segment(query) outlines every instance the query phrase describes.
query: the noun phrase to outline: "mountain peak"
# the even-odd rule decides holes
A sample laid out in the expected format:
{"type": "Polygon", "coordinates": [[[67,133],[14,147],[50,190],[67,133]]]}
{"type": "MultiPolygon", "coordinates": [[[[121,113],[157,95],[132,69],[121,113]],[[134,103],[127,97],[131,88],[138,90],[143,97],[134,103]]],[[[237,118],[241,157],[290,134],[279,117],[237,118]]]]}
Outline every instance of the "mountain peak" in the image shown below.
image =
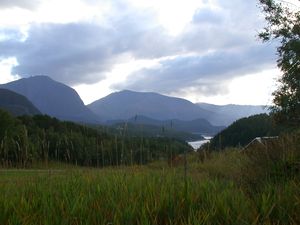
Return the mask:
{"type": "MultiPolygon", "coordinates": [[[[32,76],[25,78],[23,78],[19,80],[11,82],[9,83],[13,83],[20,82],[18,83],[24,82],[37,85],[45,85],[49,86],[52,85],[56,86],[67,87],[72,89],[74,89],[68,86],[63,83],[57,81],[48,76],[42,75],[35,75],[37,76],[32,76]]],[[[23,83],[22,84],[23,86],[23,83]]]]}
{"type": "Polygon", "coordinates": [[[18,81],[33,81],[31,80],[39,81],[43,81],[47,82],[52,81],[53,83],[53,81],[55,82],[53,79],[48,76],[44,75],[34,75],[36,76],[31,76],[24,78],[19,79],[18,81]]]}
{"type": "Polygon", "coordinates": [[[126,89],[124,90],[122,90],[117,92],[111,93],[114,94],[125,94],[140,95],[161,95],[161,94],[153,92],[145,92],[147,91],[143,92],[140,92],[126,89]]]}
{"type": "Polygon", "coordinates": [[[54,80],[48,76],[44,75],[34,75],[36,76],[31,76],[27,78],[28,80],[28,78],[33,79],[39,79],[50,80],[54,80]]]}
{"type": "Polygon", "coordinates": [[[178,119],[185,120],[190,120],[202,118],[206,118],[211,113],[206,110],[204,110],[190,102],[184,99],[173,97],[165,96],[157,93],[151,92],[138,92],[127,90],[122,91],[113,93],[88,105],[88,107],[98,115],[107,120],[129,119],[137,115],[142,115],[158,120],[178,119]]]}
{"type": "Polygon", "coordinates": [[[55,81],[47,76],[34,76],[30,77],[11,82],[0,86],[0,87],[5,88],[23,95],[29,99],[42,113],[59,118],[60,119],[76,121],[85,122],[95,122],[99,121],[97,116],[95,115],[86,107],[76,91],[72,88],[62,83],[55,81]]]}

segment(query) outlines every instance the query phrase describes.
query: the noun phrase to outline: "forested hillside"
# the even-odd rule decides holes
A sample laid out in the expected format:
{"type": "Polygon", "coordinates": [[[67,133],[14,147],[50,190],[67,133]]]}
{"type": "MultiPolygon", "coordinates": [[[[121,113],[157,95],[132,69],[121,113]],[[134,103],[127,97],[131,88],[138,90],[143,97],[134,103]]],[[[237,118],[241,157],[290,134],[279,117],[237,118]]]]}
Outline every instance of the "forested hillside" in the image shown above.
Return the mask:
{"type": "Polygon", "coordinates": [[[143,135],[155,137],[157,136],[168,137],[172,137],[180,139],[187,141],[199,140],[203,139],[202,135],[209,135],[213,136],[226,127],[224,127],[211,125],[207,120],[203,119],[198,119],[190,121],[176,120],[178,119],[168,120],[157,120],[140,115],[136,115],[136,116],[127,120],[122,120],[108,121],[107,124],[120,129],[125,126],[128,132],[135,136],[139,136],[143,135]]]}
{"type": "Polygon", "coordinates": [[[189,132],[181,131],[176,130],[169,127],[159,126],[150,125],[146,124],[124,123],[118,123],[111,126],[109,130],[114,133],[118,132],[116,133],[125,132],[127,136],[128,135],[134,137],[163,137],[172,138],[184,141],[195,141],[203,139],[202,135],[198,134],[194,134],[189,132]]]}
{"type": "Polygon", "coordinates": [[[210,147],[214,149],[223,149],[227,147],[232,147],[243,146],[247,144],[256,137],[270,136],[274,136],[278,135],[283,128],[279,126],[274,124],[272,117],[266,114],[259,114],[238,120],[231,125],[227,128],[218,134],[212,139],[210,143],[210,147]]]}
{"type": "Polygon", "coordinates": [[[190,150],[190,148],[186,143],[171,139],[163,138],[127,137],[125,133],[121,133],[118,135],[114,135],[70,122],[62,122],[57,119],[45,115],[23,116],[15,118],[5,111],[0,110],[0,163],[2,167],[28,167],[36,162],[43,162],[47,164],[50,161],[57,161],[87,166],[101,166],[139,164],[143,164],[162,157],[167,158],[173,155],[181,153],[186,150],[190,150]]]}

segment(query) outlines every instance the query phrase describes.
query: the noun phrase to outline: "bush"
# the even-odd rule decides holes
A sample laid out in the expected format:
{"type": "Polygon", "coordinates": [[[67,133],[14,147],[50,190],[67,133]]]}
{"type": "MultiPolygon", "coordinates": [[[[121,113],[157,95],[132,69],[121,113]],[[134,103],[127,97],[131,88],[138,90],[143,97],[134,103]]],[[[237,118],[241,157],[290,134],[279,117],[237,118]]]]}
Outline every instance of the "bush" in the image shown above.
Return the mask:
{"type": "Polygon", "coordinates": [[[285,181],[289,179],[299,178],[300,162],[300,131],[296,131],[296,132],[288,134],[284,134],[277,139],[263,144],[250,147],[242,152],[248,157],[247,163],[242,169],[243,179],[246,185],[251,188],[259,188],[261,184],[266,182],[267,180],[273,183],[285,181]]]}

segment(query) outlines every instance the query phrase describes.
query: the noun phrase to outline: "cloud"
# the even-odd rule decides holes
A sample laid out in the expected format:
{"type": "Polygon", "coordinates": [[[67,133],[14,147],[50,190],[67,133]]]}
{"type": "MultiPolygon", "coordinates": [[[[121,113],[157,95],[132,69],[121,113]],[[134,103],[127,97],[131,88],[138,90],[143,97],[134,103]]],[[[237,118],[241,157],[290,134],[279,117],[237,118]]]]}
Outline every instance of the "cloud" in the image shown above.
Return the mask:
{"type": "Polygon", "coordinates": [[[0,9],[7,8],[13,8],[15,7],[29,9],[35,9],[40,2],[40,0],[1,0],[0,3],[0,9]]]}
{"type": "Polygon", "coordinates": [[[260,13],[258,8],[256,6],[255,2],[251,1],[236,0],[228,1],[218,0],[220,1],[214,1],[214,5],[196,10],[191,23],[187,25],[183,34],[177,40],[180,46],[184,46],[186,51],[201,53],[209,51],[222,51],[230,49],[242,49],[257,42],[256,37],[257,33],[264,25],[263,18],[259,17],[260,13]]]}
{"type": "Polygon", "coordinates": [[[154,16],[151,11],[136,11],[121,1],[114,2],[114,12],[107,17],[105,23],[89,22],[84,22],[61,24],[49,23],[37,24],[31,25],[26,40],[20,41],[21,38],[15,34],[3,31],[5,35],[11,37],[0,41],[0,58],[17,57],[18,65],[13,68],[12,73],[25,77],[35,75],[47,75],[54,79],[70,85],[83,84],[81,83],[89,84],[100,81],[105,78],[107,73],[117,64],[125,62],[130,58],[154,58],[163,56],[171,52],[172,45],[168,36],[163,28],[157,24],[154,16]]]}
{"type": "Polygon", "coordinates": [[[1,43],[2,42],[12,40],[21,40],[23,37],[23,35],[19,30],[7,28],[3,28],[5,29],[0,29],[0,45],[1,43]]]}
{"type": "Polygon", "coordinates": [[[175,92],[179,92],[186,89],[192,89],[193,91],[206,96],[216,95],[227,91],[227,87],[224,85],[234,78],[257,72],[266,69],[273,68],[274,64],[274,53],[273,49],[262,45],[257,45],[255,46],[251,46],[243,51],[219,51],[203,55],[181,56],[171,59],[161,61],[158,67],[147,69],[143,69],[134,73],[123,83],[114,85],[113,89],[130,89],[142,91],[154,91],[167,94],[175,92]]]}
{"type": "Polygon", "coordinates": [[[219,24],[222,22],[222,18],[223,16],[221,11],[212,9],[208,7],[204,7],[206,8],[197,9],[193,17],[192,22],[196,24],[198,23],[219,24]]]}
{"type": "Polygon", "coordinates": [[[6,56],[16,56],[19,65],[14,67],[12,72],[21,76],[40,75],[47,75],[57,80],[70,84],[84,82],[88,83],[93,82],[104,77],[103,72],[109,69],[113,63],[113,59],[117,60],[120,56],[116,54],[114,47],[110,45],[109,35],[104,35],[110,31],[91,24],[44,24],[32,26],[29,32],[28,37],[23,43],[17,40],[3,42],[1,46],[1,52],[6,54],[6,56]]]}
{"type": "MultiPolygon", "coordinates": [[[[70,85],[95,83],[105,78],[115,65],[133,59],[154,59],[159,61],[159,67],[145,69],[132,73],[127,80],[121,84],[114,84],[112,88],[119,89],[151,90],[164,93],[179,92],[183,90],[192,90],[206,95],[210,95],[227,92],[226,85],[231,79],[261,70],[269,67],[274,60],[274,46],[261,46],[255,39],[256,32],[263,24],[261,19],[257,17],[259,10],[253,1],[235,0],[229,1],[215,0],[213,5],[196,10],[192,20],[178,36],[171,36],[164,27],[159,24],[155,13],[150,9],[142,10],[135,8],[125,0],[119,0],[111,3],[110,11],[101,22],[93,20],[81,22],[62,24],[49,23],[43,24],[33,24],[28,31],[28,39],[20,41],[19,33],[2,31],[9,37],[0,42],[0,58],[16,57],[18,65],[13,68],[13,73],[24,77],[34,75],[46,75],[70,85]]],[[[28,2],[28,1],[4,1],[0,3],[0,7],[10,2],[14,2],[16,6],[18,2],[28,2]]],[[[98,1],[92,0],[84,0],[90,4],[95,5],[98,1]]]]}
{"type": "Polygon", "coordinates": [[[13,68],[13,74],[18,74],[23,77],[43,74],[51,77],[57,80],[68,84],[93,83],[99,81],[105,77],[107,72],[111,70],[115,64],[121,63],[129,57],[156,57],[163,54],[164,48],[159,48],[158,41],[161,45],[164,40],[155,39],[155,33],[162,33],[161,28],[157,27],[145,27],[142,23],[138,23],[137,17],[126,17],[128,20],[114,20],[109,24],[105,26],[94,23],[49,24],[37,24],[31,27],[28,33],[28,38],[24,41],[19,41],[17,36],[9,35],[11,39],[0,42],[0,49],[2,57],[16,57],[19,65],[13,68]]]}
{"type": "Polygon", "coordinates": [[[256,39],[256,33],[263,25],[263,21],[258,16],[260,11],[252,1],[232,0],[234,1],[215,1],[215,7],[206,7],[196,11],[191,22],[185,29],[183,33],[174,40],[172,40],[173,46],[178,46],[172,52],[179,55],[159,62],[159,66],[140,70],[131,74],[126,81],[118,84],[112,85],[112,89],[130,89],[142,91],[154,91],[167,94],[185,92],[186,90],[203,95],[208,96],[223,94],[229,91],[227,85],[232,79],[254,73],[274,67],[276,43],[269,45],[262,45],[256,39]]]}

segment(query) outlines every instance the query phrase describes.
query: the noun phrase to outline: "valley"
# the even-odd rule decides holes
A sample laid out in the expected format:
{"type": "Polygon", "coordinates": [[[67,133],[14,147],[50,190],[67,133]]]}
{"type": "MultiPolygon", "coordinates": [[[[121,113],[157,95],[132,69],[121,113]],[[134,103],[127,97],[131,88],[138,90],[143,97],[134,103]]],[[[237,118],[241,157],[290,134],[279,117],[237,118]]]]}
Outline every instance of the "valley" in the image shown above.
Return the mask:
{"type": "Polygon", "coordinates": [[[232,1],[214,0],[161,1],[138,0],[0,0],[0,225],[300,225],[300,0],[236,0],[232,1]]]}
{"type": "Polygon", "coordinates": [[[174,98],[153,93],[141,93],[126,91],[115,93],[88,106],[84,105],[78,94],[71,88],[45,77],[33,77],[0,86],[0,224],[170,224],[292,224],[299,220],[299,172],[298,168],[299,150],[299,131],[286,132],[286,128],[272,125],[272,116],[267,114],[247,115],[260,112],[258,106],[223,106],[195,104],[183,99],[174,98]],[[244,150],[244,146],[257,136],[278,135],[274,142],[264,145],[254,145],[244,150]],[[39,88],[32,90],[38,84],[39,88]],[[232,120],[236,121],[227,126],[232,120]]]}

